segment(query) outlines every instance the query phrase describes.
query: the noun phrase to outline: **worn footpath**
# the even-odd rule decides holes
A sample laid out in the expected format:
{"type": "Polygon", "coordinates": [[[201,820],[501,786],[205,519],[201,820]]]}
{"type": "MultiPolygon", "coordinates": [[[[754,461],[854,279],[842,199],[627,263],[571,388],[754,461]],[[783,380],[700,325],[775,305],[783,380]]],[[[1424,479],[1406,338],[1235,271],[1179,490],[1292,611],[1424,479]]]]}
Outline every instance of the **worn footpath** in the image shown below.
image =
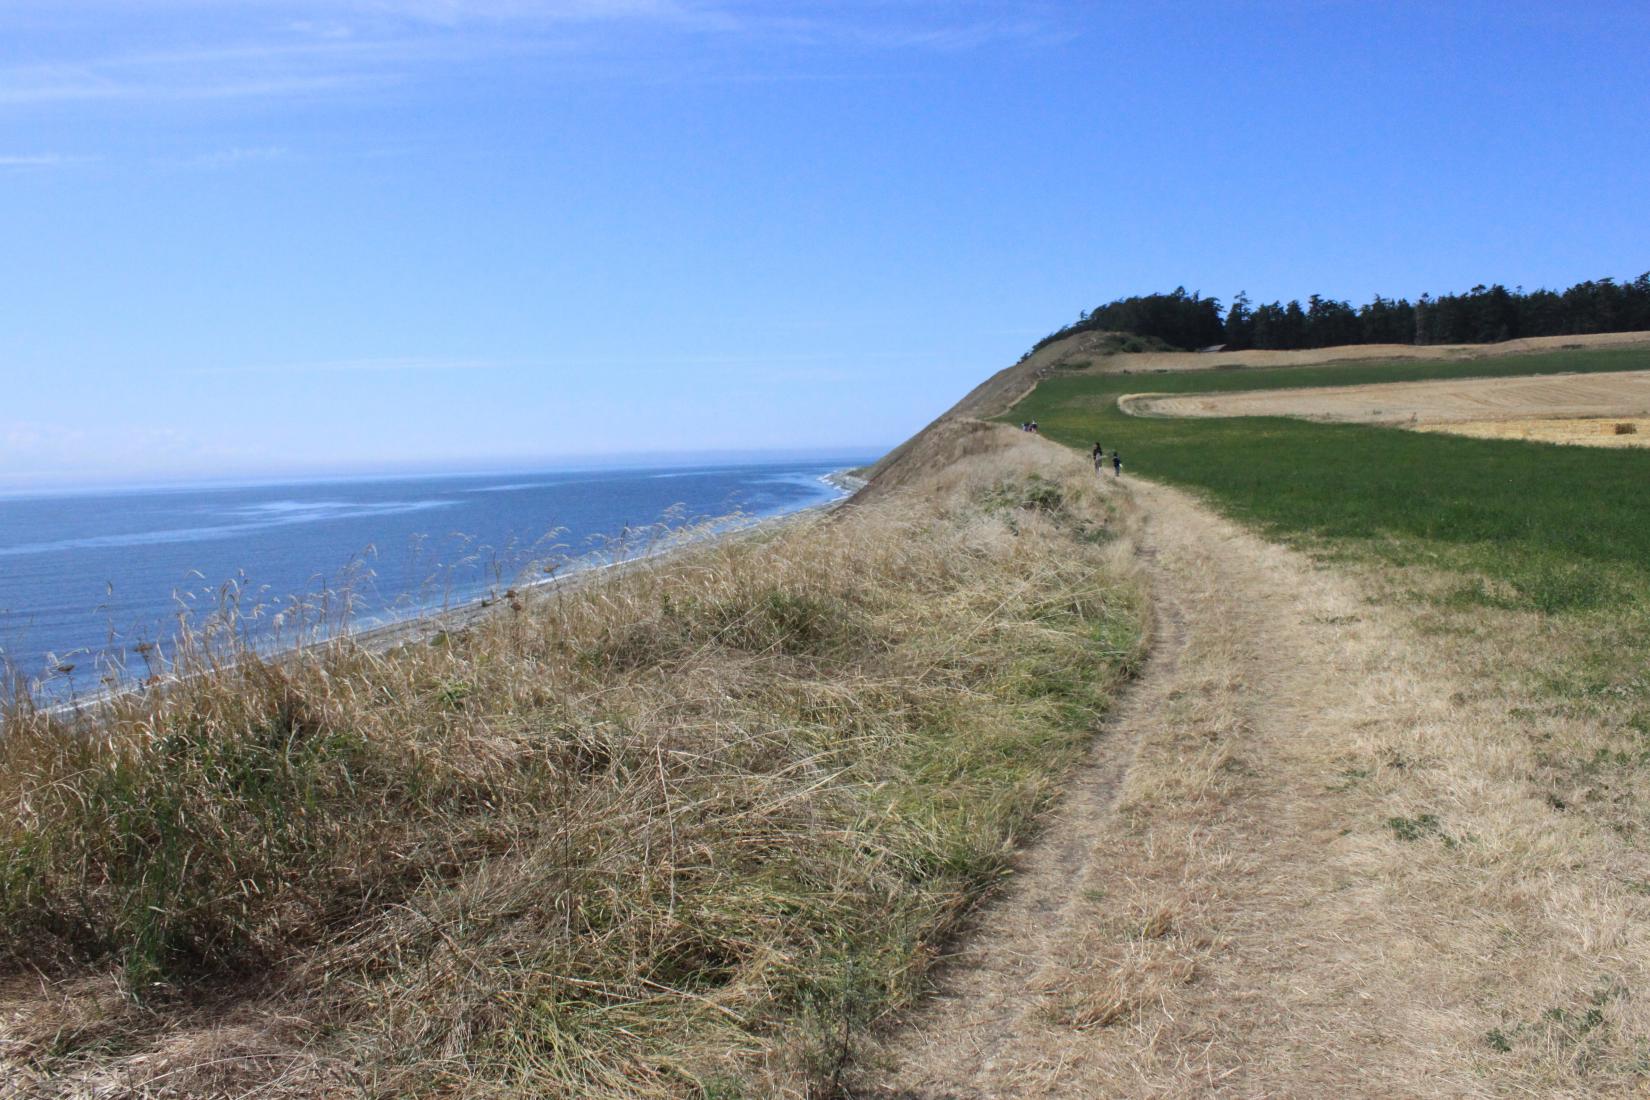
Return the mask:
{"type": "Polygon", "coordinates": [[[1643,1014],[1626,994],[1643,975],[1644,905],[1598,878],[1610,855],[1582,821],[1556,820],[1523,780],[1517,735],[1506,728],[1507,704],[1418,640],[1398,610],[1372,605],[1354,580],[1247,532],[1175,489],[1124,479],[1146,524],[1141,537],[1159,610],[1154,654],[1132,694],[1120,705],[1047,832],[1023,856],[1013,880],[941,969],[936,995],[863,1057],[854,1096],[910,1100],[975,1097],[1584,1095],[1632,1090],[1644,1080],[1623,1053],[1632,1044],[1595,1039],[1642,1030],[1643,1014]],[[1588,1030],[1551,1022],[1588,1019],[1588,1030]]]}

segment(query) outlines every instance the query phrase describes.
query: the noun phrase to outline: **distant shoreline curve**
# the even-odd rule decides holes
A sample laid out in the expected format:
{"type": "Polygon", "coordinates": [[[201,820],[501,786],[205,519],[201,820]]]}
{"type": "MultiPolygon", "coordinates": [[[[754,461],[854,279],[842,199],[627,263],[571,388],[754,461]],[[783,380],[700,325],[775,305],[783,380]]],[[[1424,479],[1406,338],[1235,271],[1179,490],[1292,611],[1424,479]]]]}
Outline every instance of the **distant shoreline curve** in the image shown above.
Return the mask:
{"type": "MultiPolygon", "coordinates": [[[[403,617],[344,630],[330,637],[258,654],[264,660],[281,662],[319,650],[326,646],[347,642],[381,654],[402,645],[424,642],[445,633],[469,629],[494,612],[511,592],[537,593],[556,588],[573,588],[609,576],[619,576],[635,568],[704,549],[729,538],[769,530],[836,509],[867,483],[866,479],[846,468],[821,475],[817,479],[838,491],[839,497],[788,511],[738,522],[739,512],[706,521],[709,530],[698,535],[686,534],[672,544],[610,562],[590,562],[561,574],[519,584],[442,609],[413,612],[403,617]]],[[[103,687],[94,692],[58,702],[43,701],[42,712],[80,720],[122,696],[171,690],[195,674],[163,675],[158,683],[127,682],[103,687]]]]}

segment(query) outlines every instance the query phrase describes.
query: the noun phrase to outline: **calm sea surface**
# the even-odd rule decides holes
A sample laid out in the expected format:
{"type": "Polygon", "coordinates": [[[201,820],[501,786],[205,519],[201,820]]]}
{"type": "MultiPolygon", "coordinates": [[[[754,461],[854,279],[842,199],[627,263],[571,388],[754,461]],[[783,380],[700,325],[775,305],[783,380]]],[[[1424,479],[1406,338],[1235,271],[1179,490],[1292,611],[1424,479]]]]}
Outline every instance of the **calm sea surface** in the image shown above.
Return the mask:
{"type": "Polygon", "coordinates": [[[241,624],[256,643],[274,644],[293,631],[293,619],[314,619],[324,604],[335,619],[341,592],[348,591],[358,626],[468,602],[518,583],[640,552],[659,531],[730,515],[773,516],[829,501],[842,494],[821,479],[831,471],[868,462],[872,456],[846,456],[832,461],[500,475],[368,479],[53,496],[0,498],[0,659],[50,696],[96,689],[111,662],[138,676],[147,671],[138,645],[154,642],[166,654],[182,612],[199,622],[223,606],[226,595],[239,603],[241,624]],[[294,598],[309,610],[292,616],[294,598]]]}

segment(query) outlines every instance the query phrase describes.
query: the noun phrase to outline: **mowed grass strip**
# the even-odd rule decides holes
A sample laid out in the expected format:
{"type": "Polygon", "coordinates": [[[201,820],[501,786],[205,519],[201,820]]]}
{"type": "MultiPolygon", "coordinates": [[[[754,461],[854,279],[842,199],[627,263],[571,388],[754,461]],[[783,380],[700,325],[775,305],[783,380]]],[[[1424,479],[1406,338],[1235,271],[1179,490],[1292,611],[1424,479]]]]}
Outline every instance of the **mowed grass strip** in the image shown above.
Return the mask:
{"type": "Polygon", "coordinates": [[[1565,448],[1523,441],[1474,439],[1361,425],[1319,423],[1285,418],[1182,419],[1131,417],[1117,410],[1116,398],[1128,393],[1206,393],[1446,379],[1650,369],[1650,350],[1606,349],[1451,362],[1402,362],[1269,369],[1051,377],[1002,418],[1009,422],[1035,419],[1048,436],[1079,449],[1098,441],[1123,453],[1125,470],[1200,489],[1232,516],[1257,524],[1273,537],[1313,540],[1398,565],[1430,565],[1471,575],[1461,598],[1546,612],[1581,611],[1643,598],[1650,589],[1650,451],[1565,448]]]}

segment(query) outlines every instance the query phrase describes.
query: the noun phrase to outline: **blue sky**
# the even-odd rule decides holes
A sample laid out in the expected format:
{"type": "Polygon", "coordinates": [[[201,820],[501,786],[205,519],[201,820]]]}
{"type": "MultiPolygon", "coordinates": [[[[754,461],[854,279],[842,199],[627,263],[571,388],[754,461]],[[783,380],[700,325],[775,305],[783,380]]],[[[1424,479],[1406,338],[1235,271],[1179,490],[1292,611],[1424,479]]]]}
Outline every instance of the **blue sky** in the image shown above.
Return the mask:
{"type": "Polygon", "coordinates": [[[740,0],[9,0],[0,7],[0,488],[180,478],[526,466],[572,456],[697,449],[855,447],[896,443],[1047,331],[1108,298],[1181,285],[1228,298],[1413,296],[1491,281],[1546,287],[1650,269],[1650,112],[1645,111],[1650,6],[1634,3],[930,3],[918,0],[757,3],[740,0]]]}

